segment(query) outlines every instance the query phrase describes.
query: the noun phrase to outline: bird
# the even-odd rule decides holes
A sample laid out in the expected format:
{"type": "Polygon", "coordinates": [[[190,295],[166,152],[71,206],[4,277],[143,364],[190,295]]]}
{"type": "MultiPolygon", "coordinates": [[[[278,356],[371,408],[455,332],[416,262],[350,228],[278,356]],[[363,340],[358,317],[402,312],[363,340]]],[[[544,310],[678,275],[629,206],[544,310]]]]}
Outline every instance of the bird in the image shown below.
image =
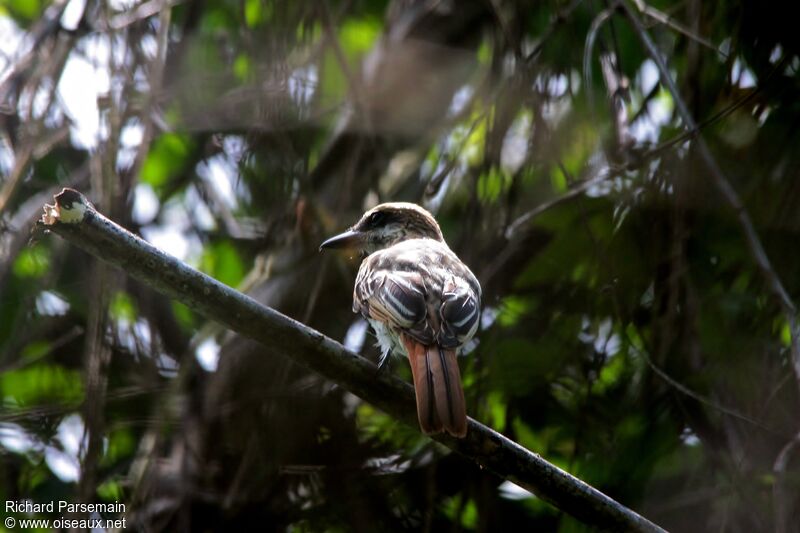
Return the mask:
{"type": "Polygon", "coordinates": [[[481,287],[476,277],[449,247],[435,218],[425,209],[413,203],[393,202],[380,204],[369,210],[348,230],[323,242],[319,250],[344,248],[360,250],[362,260],[355,281],[352,310],[365,318],[374,330],[382,353],[377,367],[383,368],[391,353],[407,357],[412,371],[419,424],[423,433],[431,435],[445,432],[461,439],[467,434],[466,404],[456,354],[475,335],[480,321],[481,287]]]}

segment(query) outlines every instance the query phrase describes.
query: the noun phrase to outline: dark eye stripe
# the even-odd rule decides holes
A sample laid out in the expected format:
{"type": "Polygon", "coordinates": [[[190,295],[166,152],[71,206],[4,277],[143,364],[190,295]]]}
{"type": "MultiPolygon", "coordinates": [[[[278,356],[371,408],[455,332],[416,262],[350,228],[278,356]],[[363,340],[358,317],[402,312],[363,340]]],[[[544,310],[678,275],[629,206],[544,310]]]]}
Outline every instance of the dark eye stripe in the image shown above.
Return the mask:
{"type": "Polygon", "coordinates": [[[386,214],[382,211],[378,211],[371,214],[368,220],[369,224],[374,227],[379,225],[383,223],[386,218],[386,214]]]}

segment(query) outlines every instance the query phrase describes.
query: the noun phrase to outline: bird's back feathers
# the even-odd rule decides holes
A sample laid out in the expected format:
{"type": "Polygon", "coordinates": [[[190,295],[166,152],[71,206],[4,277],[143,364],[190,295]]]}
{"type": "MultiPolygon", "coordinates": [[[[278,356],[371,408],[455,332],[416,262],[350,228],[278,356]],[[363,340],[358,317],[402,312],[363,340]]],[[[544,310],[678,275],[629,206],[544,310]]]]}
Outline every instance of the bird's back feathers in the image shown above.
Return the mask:
{"type": "MultiPolygon", "coordinates": [[[[466,432],[466,416],[464,396],[456,356],[457,350],[472,337],[477,329],[480,315],[480,287],[474,275],[443,242],[430,239],[409,239],[369,255],[362,263],[355,284],[353,309],[374,323],[378,322],[400,341],[389,344],[403,347],[410,361],[416,392],[419,422],[424,432],[429,434],[444,431],[462,438],[466,432]]],[[[389,350],[391,346],[383,346],[384,350],[389,350]]]]}
{"type": "Polygon", "coordinates": [[[425,345],[437,344],[447,348],[459,348],[473,336],[478,326],[480,306],[480,285],[472,273],[445,244],[429,239],[411,239],[371,254],[362,263],[355,283],[353,310],[366,318],[381,321],[399,332],[404,332],[425,345]]]}

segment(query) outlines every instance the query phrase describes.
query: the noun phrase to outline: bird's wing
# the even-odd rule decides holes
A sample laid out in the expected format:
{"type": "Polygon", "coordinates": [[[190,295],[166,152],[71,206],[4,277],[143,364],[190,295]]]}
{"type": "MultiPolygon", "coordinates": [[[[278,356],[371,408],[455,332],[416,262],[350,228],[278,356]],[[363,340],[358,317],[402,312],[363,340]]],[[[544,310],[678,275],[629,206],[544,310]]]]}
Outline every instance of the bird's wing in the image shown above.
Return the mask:
{"type": "Polygon", "coordinates": [[[353,310],[366,318],[380,321],[396,331],[405,331],[423,342],[434,342],[433,332],[426,322],[427,311],[426,306],[426,290],[423,274],[419,271],[396,270],[384,268],[377,252],[365,260],[362,264],[355,284],[353,310]]]}
{"type": "Polygon", "coordinates": [[[452,275],[448,277],[443,285],[440,310],[441,320],[439,335],[439,344],[447,348],[459,347],[472,338],[478,328],[480,313],[480,296],[474,289],[472,284],[467,281],[468,277],[452,275]]]}
{"type": "Polygon", "coordinates": [[[403,246],[376,252],[362,262],[355,284],[353,310],[366,318],[380,321],[398,332],[404,332],[425,345],[436,344],[448,349],[459,348],[472,337],[477,330],[480,314],[480,287],[472,272],[451,252],[435,244],[418,244],[412,255],[403,246]]]}

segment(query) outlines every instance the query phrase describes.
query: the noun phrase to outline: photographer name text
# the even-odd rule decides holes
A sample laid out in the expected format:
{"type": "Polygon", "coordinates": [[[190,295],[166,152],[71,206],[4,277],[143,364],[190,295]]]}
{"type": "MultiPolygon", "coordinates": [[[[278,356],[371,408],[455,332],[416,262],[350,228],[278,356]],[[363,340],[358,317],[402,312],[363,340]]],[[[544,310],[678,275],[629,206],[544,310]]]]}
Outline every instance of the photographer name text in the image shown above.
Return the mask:
{"type": "Polygon", "coordinates": [[[21,513],[52,513],[56,512],[63,513],[125,513],[126,507],[124,503],[117,502],[111,503],[79,503],[62,500],[46,502],[33,502],[29,500],[22,500],[18,501],[5,501],[5,508],[6,512],[21,513]]]}

